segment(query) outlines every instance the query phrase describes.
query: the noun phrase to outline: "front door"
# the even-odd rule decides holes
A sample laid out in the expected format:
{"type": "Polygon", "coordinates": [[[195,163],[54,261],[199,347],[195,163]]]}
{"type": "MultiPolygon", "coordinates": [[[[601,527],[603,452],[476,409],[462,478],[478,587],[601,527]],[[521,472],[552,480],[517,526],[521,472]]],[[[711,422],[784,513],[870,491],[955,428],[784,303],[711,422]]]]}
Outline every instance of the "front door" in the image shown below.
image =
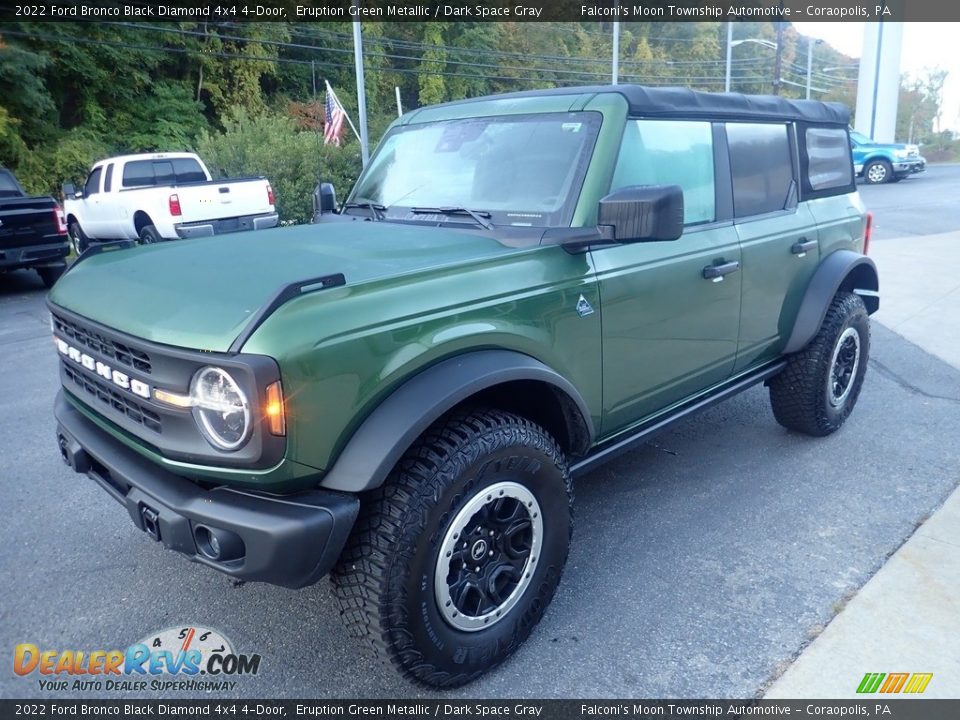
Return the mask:
{"type": "Polygon", "coordinates": [[[714,130],[710,122],[683,121],[628,120],[611,190],[630,185],[676,184],[683,188],[686,230],[677,241],[632,243],[593,250],[602,306],[604,415],[601,433],[607,437],[693,394],[727,378],[733,370],[737,347],[741,295],[740,250],[737,234],[728,218],[729,210],[715,186],[714,130]],[[710,272],[708,268],[723,268],[721,273],[710,272]]]}

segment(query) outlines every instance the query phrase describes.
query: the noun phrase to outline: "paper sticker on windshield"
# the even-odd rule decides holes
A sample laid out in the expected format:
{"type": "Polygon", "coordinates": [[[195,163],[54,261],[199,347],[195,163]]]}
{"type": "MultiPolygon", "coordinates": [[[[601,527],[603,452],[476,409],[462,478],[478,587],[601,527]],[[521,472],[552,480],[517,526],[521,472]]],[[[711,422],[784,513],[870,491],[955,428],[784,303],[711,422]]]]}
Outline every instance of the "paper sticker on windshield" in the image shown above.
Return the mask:
{"type": "Polygon", "coordinates": [[[441,153],[459,151],[463,144],[474,141],[481,136],[487,127],[487,122],[459,122],[445,127],[440,138],[435,147],[435,152],[441,153]]]}
{"type": "Polygon", "coordinates": [[[567,122],[562,124],[562,130],[569,132],[575,133],[580,131],[582,127],[582,123],[578,122],[567,122]]]}

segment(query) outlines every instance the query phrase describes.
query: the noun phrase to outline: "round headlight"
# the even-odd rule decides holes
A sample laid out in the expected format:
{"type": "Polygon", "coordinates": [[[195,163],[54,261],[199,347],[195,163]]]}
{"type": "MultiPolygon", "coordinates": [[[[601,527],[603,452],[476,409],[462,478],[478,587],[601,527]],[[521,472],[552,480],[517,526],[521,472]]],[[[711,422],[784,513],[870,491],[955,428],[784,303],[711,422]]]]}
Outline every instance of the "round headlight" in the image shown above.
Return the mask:
{"type": "Polygon", "coordinates": [[[193,414],[203,434],[212,445],[221,450],[237,450],[247,439],[251,425],[250,410],[246,397],[239,386],[227,371],[216,367],[206,367],[197,372],[191,384],[191,398],[193,402],[193,414]]]}

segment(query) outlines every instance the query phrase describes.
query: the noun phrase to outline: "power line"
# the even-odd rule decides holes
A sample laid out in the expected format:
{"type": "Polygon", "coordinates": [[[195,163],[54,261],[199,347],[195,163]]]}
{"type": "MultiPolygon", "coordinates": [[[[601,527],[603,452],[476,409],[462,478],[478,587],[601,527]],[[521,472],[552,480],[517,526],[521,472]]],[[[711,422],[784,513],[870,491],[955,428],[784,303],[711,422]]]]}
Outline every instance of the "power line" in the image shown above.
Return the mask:
{"type": "MultiPolygon", "coordinates": [[[[271,58],[252,56],[226,52],[205,50],[200,52],[185,48],[140,45],[117,41],[100,40],[73,36],[57,36],[34,32],[11,31],[7,30],[2,33],[14,37],[33,38],[57,42],[72,42],[89,45],[123,48],[128,49],[204,57],[217,57],[230,60],[264,62],[275,62],[309,67],[313,61],[317,66],[341,69],[352,69],[352,65],[322,61],[299,60],[290,58],[271,58]]],[[[675,83],[695,85],[714,84],[718,83],[718,78],[689,76],[685,77],[643,76],[629,74],[625,76],[649,84],[659,85],[675,83]]],[[[526,83],[530,85],[552,81],[548,78],[524,76],[505,76],[477,75],[440,71],[429,74],[447,77],[456,77],[472,79],[484,79],[526,83]]],[[[381,71],[417,75],[423,74],[419,69],[392,68],[381,71]]],[[[735,77],[736,82],[753,82],[763,79],[759,77],[735,77]]],[[[572,85],[593,84],[589,82],[573,81],[572,85]]]]}

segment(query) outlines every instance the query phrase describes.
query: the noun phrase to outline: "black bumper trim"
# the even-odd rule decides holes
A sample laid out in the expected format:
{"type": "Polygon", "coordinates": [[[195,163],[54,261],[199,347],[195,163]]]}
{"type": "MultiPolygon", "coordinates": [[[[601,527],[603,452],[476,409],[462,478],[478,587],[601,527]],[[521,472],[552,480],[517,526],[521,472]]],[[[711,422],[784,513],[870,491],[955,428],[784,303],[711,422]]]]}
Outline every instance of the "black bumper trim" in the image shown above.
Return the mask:
{"type": "Polygon", "coordinates": [[[154,464],[103,431],[68,402],[61,389],[55,401],[58,443],[65,462],[75,470],[90,477],[126,508],[135,525],[144,532],[152,529],[144,526],[144,508],[155,512],[159,540],[169,549],[185,554],[188,558],[241,580],[260,581],[295,589],[314,583],[329,572],[341,553],[358,514],[359,500],[355,495],[314,489],[282,496],[222,487],[205,489],[154,464]],[[242,539],[245,553],[240,559],[216,562],[199,553],[193,532],[197,524],[234,532],[242,539]]]}

